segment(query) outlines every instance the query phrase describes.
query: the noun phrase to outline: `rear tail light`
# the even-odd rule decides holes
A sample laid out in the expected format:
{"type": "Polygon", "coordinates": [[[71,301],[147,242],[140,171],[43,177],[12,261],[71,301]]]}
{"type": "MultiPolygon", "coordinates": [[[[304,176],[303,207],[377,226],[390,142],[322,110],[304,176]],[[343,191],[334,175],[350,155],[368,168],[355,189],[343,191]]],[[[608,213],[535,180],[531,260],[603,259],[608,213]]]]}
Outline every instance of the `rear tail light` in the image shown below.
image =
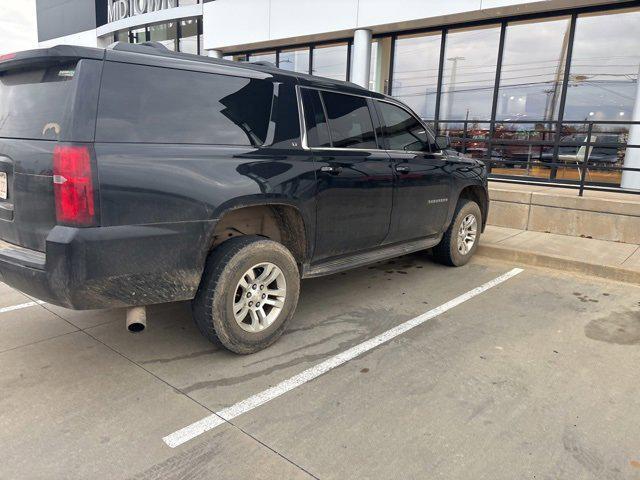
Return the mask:
{"type": "Polygon", "coordinates": [[[88,146],[68,145],[57,145],[54,150],[53,159],[53,176],[57,221],[62,224],[78,226],[90,226],[95,224],[95,212],[93,178],[91,167],[91,152],[88,146]]]}
{"type": "Polygon", "coordinates": [[[16,56],[16,54],[14,53],[10,53],[6,54],[0,55],[0,62],[7,61],[14,59],[16,56]]]}

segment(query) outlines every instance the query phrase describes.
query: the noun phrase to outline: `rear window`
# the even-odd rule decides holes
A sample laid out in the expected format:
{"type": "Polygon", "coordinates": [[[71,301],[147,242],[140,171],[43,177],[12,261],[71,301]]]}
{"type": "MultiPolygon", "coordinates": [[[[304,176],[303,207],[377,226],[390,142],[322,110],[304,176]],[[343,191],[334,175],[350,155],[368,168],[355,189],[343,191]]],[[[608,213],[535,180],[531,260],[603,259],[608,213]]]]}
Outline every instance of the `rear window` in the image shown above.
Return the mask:
{"type": "Polygon", "coordinates": [[[264,143],[267,133],[273,99],[273,85],[270,81],[146,66],[123,64],[109,62],[105,66],[100,97],[96,137],[96,141],[109,142],[170,143],[236,145],[256,146],[264,143]]]}
{"type": "Polygon", "coordinates": [[[63,65],[47,66],[29,69],[9,70],[0,73],[0,137],[35,139],[57,140],[63,136],[69,123],[70,107],[72,100],[76,63],[63,65]]]}

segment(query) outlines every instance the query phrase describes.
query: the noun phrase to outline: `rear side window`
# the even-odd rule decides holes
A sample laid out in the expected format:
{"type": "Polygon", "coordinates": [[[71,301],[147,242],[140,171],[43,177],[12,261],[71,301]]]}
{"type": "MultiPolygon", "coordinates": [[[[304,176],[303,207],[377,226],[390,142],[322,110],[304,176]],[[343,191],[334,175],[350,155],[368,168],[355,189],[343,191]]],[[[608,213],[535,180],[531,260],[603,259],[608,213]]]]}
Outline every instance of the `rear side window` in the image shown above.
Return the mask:
{"type": "Polygon", "coordinates": [[[405,110],[395,105],[384,102],[376,101],[377,106],[380,113],[388,149],[392,150],[423,151],[430,151],[428,136],[424,126],[412,115],[405,110]]]}
{"type": "Polygon", "coordinates": [[[66,134],[65,130],[68,126],[74,88],[74,82],[76,63],[62,65],[58,64],[29,69],[9,70],[0,73],[0,137],[57,140],[66,134]]]}
{"type": "Polygon", "coordinates": [[[377,148],[373,124],[366,99],[362,97],[324,91],[321,92],[328,120],[330,135],[333,147],[342,148],[350,148],[373,149],[377,148]]]}
{"type": "Polygon", "coordinates": [[[301,89],[304,109],[305,120],[307,131],[307,142],[309,147],[331,147],[328,128],[321,100],[318,91],[305,88],[301,89]]]}
{"type": "Polygon", "coordinates": [[[96,141],[109,142],[170,143],[235,145],[252,146],[262,145],[266,138],[273,99],[273,85],[270,81],[146,66],[123,64],[108,62],[105,66],[102,83],[96,134],[96,141]]]}

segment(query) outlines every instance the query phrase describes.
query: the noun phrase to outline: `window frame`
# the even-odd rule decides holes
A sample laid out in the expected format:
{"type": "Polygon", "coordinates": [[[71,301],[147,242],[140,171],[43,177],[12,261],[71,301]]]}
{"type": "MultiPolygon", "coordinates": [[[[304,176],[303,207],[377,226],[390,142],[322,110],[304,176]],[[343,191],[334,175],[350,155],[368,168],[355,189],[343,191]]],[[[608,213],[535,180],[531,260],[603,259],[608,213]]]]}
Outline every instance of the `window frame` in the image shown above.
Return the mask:
{"type": "Polygon", "coordinates": [[[377,112],[374,106],[372,97],[348,92],[344,92],[331,89],[312,86],[308,86],[296,85],[296,91],[298,102],[298,112],[302,135],[302,147],[304,150],[317,151],[363,151],[367,152],[376,151],[386,151],[381,143],[380,124],[377,112]],[[376,144],[376,148],[360,148],[334,147],[329,124],[329,119],[326,110],[324,99],[321,93],[324,91],[335,94],[348,95],[365,99],[371,120],[376,144]],[[305,117],[304,104],[302,94],[302,89],[315,90],[319,92],[319,97],[322,105],[328,128],[329,134],[330,147],[314,147],[308,145],[308,133],[305,117]]]}

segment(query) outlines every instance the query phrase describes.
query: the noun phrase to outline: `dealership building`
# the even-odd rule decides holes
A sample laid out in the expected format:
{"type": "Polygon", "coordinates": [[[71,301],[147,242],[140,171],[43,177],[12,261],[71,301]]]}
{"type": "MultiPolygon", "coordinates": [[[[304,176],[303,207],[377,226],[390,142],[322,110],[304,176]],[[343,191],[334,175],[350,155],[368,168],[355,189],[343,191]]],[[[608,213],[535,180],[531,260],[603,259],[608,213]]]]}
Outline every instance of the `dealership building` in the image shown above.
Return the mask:
{"type": "Polygon", "coordinates": [[[451,137],[453,146],[464,153],[489,160],[495,178],[591,185],[595,188],[640,189],[640,171],[629,170],[640,166],[640,127],[632,122],[640,120],[640,90],[637,79],[640,68],[640,2],[584,0],[527,1],[523,0],[321,0],[37,0],[38,34],[41,47],[63,44],[104,47],[114,42],[160,42],[171,50],[237,61],[268,61],[283,69],[350,81],[398,98],[410,105],[420,116],[451,137]]]}

